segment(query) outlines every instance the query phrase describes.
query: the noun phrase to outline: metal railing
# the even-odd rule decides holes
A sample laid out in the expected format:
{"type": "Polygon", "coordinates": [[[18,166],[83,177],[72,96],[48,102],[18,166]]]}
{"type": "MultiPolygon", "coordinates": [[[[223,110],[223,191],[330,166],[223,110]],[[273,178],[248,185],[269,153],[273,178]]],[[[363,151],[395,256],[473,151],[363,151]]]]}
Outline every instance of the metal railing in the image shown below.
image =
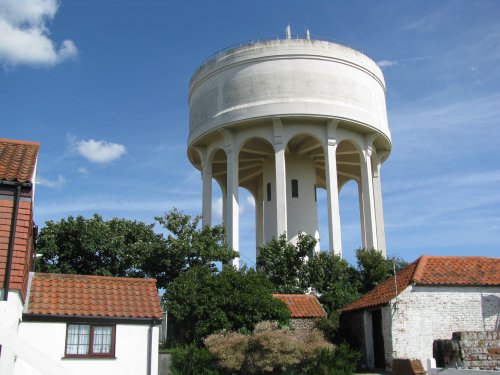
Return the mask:
{"type": "Polygon", "coordinates": [[[201,63],[193,74],[193,77],[201,70],[203,69],[205,65],[221,56],[226,54],[228,51],[246,46],[252,46],[250,45],[266,42],[277,40],[308,40],[321,41],[339,44],[347,47],[356,51],[365,54],[360,50],[352,47],[348,44],[342,43],[332,38],[324,38],[326,37],[308,35],[306,33],[302,34],[293,34],[289,36],[285,34],[278,34],[270,36],[267,36],[256,38],[227,46],[210,55],[201,63]]]}

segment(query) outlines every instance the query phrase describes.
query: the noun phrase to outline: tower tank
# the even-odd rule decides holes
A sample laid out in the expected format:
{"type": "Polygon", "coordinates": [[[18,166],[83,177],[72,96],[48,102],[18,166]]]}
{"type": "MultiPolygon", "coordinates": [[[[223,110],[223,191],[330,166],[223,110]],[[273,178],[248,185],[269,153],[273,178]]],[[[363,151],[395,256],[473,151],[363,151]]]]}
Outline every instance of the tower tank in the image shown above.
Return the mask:
{"type": "Polygon", "coordinates": [[[340,44],[322,40],[287,38],[254,42],[227,49],[208,59],[197,70],[190,81],[189,94],[190,119],[188,145],[188,156],[192,164],[203,173],[203,225],[211,224],[212,190],[212,178],[219,182],[223,195],[223,222],[227,229],[228,242],[235,250],[239,250],[238,187],[246,188],[255,198],[256,244],[263,244],[284,233],[293,242],[301,231],[318,237],[318,216],[315,189],[322,188],[327,190],[328,222],[328,248],[341,256],[342,252],[338,191],[351,179],[358,183],[362,247],[380,249],[385,255],[385,242],[380,175],[380,166],[391,150],[391,138],[387,120],[384,77],[376,63],[361,52],[340,44]]]}

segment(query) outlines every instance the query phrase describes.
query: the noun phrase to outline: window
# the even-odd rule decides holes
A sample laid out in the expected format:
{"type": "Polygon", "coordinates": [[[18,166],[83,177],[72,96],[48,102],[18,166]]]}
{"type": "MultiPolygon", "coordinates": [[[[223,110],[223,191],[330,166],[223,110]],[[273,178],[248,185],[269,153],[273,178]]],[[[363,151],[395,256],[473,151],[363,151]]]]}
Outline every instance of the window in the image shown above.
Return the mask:
{"type": "Polygon", "coordinates": [[[68,324],[67,327],[66,348],[65,353],[65,357],[114,357],[115,347],[115,326],[111,325],[70,324],[68,324]]]}
{"type": "Polygon", "coordinates": [[[314,201],[317,202],[317,187],[318,186],[314,185],[314,201]]]}
{"type": "Polygon", "coordinates": [[[291,182],[292,199],[293,198],[298,198],[298,180],[296,179],[292,179],[291,182]]]}
{"type": "Polygon", "coordinates": [[[271,201],[271,183],[267,183],[267,201],[271,201]]]}

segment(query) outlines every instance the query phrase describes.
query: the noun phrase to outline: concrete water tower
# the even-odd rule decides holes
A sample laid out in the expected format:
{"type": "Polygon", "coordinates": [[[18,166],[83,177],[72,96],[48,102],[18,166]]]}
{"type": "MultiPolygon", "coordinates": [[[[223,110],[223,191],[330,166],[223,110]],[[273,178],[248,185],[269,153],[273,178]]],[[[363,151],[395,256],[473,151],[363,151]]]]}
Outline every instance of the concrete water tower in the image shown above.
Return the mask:
{"type": "Polygon", "coordinates": [[[338,191],[351,179],[358,183],[362,247],[380,249],[385,254],[385,240],[380,175],[380,166],[391,150],[391,139],[387,120],[385,96],[385,84],[382,72],[375,62],[362,53],[346,46],[324,40],[292,39],[288,32],[286,38],[252,42],[222,51],[205,61],[192,76],[189,90],[190,124],[188,143],[188,156],[193,165],[203,173],[203,225],[211,225],[212,191],[212,178],[218,182],[223,193],[223,222],[227,229],[228,245],[239,250],[238,187],[246,188],[256,200],[256,245],[265,243],[285,232],[292,242],[300,231],[318,237],[318,216],[316,198],[316,188],[327,190],[329,250],[341,255],[342,249],[338,191]]]}

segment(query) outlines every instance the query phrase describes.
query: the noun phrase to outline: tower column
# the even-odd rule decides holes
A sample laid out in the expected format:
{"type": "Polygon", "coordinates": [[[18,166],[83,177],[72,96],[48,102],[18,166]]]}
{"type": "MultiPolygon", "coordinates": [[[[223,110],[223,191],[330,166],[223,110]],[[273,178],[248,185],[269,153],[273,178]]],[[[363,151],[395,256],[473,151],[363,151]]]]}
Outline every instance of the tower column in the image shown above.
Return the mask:
{"type": "Polygon", "coordinates": [[[263,198],[263,190],[262,183],[258,186],[255,198],[255,217],[256,223],[255,221],[256,231],[256,246],[264,244],[264,221],[263,198]]]}
{"type": "Polygon", "coordinates": [[[358,178],[357,183],[358,189],[359,211],[360,222],[361,236],[361,247],[364,249],[368,248],[367,247],[366,240],[364,214],[364,206],[363,195],[362,182],[358,178]]]}
{"type": "MultiPolygon", "coordinates": [[[[227,244],[236,251],[239,251],[239,213],[238,190],[238,156],[236,152],[234,152],[233,146],[226,147],[227,163],[226,206],[226,217],[225,224],[227,231],[227,244]]],[[[239,268],[239,257],[232,260],[232,264],[235,268],[239,268]]]]}
{"type": "Polygon", "coordinates": [[[386,251],[385,230],[384,221],[382,200],[381,179],[380,171],[381,169],[381,162],[379,158],[378,158],[377,164],[374,169],[373,178],[374,201],[375,205],[375,213],[377,230],[376,233],[378,244],[378,248],[382,253],[385,258],[386,256],[386,251]]]}
{"type": "Polygon", "coordinates": [[[329,238],[329,247],[330,251],[339,256],[342,256],[341,228],[340,223],[339,197],[337,173],[336,153],[337,147],[336,133],[337,123],[335,122],[331,122],[327,124],[327,135],[328,137],[325,162],[326,161],[327,198],[328,202],[328,216],[329,238]]]}
{"type": "Polygon", "coordinates": [[[362,188],[363,210],[363,215],[366,243],[365,249],[378,249],[376,226],[375,204],[374,202],[373,179],[371,161],[372,150],[371,147],[367,147],[362,150],[361,158],[361,182],[362,188]]]}
{"type": "Polygon", "coordinates": [[[211,226],[212,206],[212,165],[208,161],[206,156],[203,165],[202,177],[203,183],[202,211],[202,226],[211,226]]]}
{"type": "MultiPolygon", "coordinates": [[[[274,200],[276,205],[276,239],[282,234],[287,232],[287,211],[286,178],[285,153],[285,149],[283,141],[283,125],[281,119],[277,118],[273,118],[274,139],[275,161],[275,179],[276,191],[274,200]]],[[[288,232],[287,237],[288,239],[288,232]]]]}

